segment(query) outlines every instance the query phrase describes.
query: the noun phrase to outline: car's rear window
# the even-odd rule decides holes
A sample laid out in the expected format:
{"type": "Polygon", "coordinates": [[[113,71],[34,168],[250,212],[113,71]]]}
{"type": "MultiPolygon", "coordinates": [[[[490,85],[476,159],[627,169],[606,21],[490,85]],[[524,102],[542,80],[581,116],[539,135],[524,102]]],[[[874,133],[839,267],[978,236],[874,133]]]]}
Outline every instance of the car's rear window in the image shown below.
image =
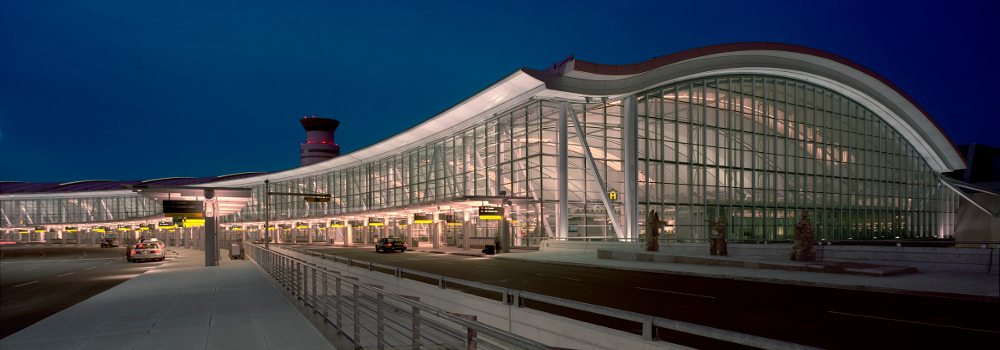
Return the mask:
{"type": "Polygon", "coordinates": [[[392,238],[388,239],[388,242],[402,242],[402,240],[397,238],[392,238]]]}

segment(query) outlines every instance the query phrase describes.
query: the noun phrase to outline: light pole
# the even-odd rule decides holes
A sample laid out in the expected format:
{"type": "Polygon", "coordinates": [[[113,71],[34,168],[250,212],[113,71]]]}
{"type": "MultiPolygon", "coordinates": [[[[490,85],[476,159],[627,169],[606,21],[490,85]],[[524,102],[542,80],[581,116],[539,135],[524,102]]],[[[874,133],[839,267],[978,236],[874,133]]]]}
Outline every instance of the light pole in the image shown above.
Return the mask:
{"type": "Polygon", "coordinates": [[[270,234],[269,219],[269,179],[265,179],[265,225],[264,229],[265,233],[265,249],[269,249],[270,234]]]}
{"type": "Polygon", "coordinates": [[[284,195],[305,197],[305,200],[309,202],[328,202],[331,196],[328,194],[300,193],[274,192],[269,192],[269,181],[267,178],[265,181],[265,230],[266,234],[265,239],[265,249],[269,249],[270,234],[269,229],[269,201],[270,195],[284,195]]]}

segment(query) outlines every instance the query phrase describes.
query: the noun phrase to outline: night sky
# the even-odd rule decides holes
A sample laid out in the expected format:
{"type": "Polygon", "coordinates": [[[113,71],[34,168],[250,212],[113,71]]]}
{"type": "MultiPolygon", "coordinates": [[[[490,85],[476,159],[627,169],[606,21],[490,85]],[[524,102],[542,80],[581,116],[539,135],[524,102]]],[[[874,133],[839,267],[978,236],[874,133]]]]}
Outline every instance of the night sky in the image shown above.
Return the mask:
{"type": "Polygon", "coordinates": [[[926,109],[957,145],[972,143],[1000,146],[1000,116],[996,113],[1000,35],[1000,6],[995,2],[933,2],[729,1],[571,2],[511,1],[403,2],[357,1],[342,5],[334,1],[30,1],[0,0],[0,181],[61,182],[96,179],[137,180],[179,176],[202,177],[253,171],[276,171],[297,167],[305,133],[297,119],[307,115],[341,120],[336,139],[344,155],[389,137],[428,119],[521,67],[542,69],[574,53],[577,59],[604,64],[630,64],[688,49],[730,42],[767,41],[801,45],[831,52],[866,66],[898,85],[926,109]]]}

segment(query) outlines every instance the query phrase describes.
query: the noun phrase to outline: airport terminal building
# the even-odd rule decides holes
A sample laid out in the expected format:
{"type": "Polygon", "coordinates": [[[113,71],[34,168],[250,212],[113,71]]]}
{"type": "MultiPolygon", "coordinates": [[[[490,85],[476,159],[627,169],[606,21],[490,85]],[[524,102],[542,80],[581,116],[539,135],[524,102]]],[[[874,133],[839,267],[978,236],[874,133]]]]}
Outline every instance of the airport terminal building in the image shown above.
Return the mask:
{"type": "Polygon", "coordinates": [[[510,228],[510,245],[532,246],[544,239],[584,237],[626,241],[643,239],[647,212],[654,209],[665,223],[661,239],[689,242],[706,241],[709,230],[706,220],[724,219],[729,240],[791,239],[800,212],[808,210],[819,240],[953,237],[961,192],[942,174],[966,168],[965,161],[948,137],[920,105],[887,79],[850,60],[812,48],[776,43],[734,43],[697,48],[630,65],[611,66],[567,58],[543,70],[521,68],[448,109],[388,139],[347,154],[284,171],[195,179],[167,179],[129,182],[95,181],[63,184],[1,183],[0,224],[5,238],[23,241],[41,239],[35,233],[65,232],[69,226],[86,231],[98,226],[154,224],[165,220],[160,203],[125,188],[121,184],[206,186],[253,189],[245,208],[220,218],[224,229],[238,229],[256,239],[265,230],[265,179],[273,192],[330,194],[330,202],[308,202],[297,196],[271,195],[268,206],[278,241],[324,241],[370,243],[374,237],[408,236],[415,241],[454,245],[466,236],[493,240],[500,224],[479,216],[480,207],[500,207],[510,228]]]}

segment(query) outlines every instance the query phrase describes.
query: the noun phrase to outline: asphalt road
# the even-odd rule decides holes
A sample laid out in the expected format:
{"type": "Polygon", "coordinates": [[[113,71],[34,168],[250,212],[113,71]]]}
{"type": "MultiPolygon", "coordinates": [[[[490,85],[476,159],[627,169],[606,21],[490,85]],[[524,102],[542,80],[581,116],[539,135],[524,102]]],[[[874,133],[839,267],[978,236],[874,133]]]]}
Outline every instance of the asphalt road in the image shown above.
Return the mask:
{"type": "MultiPolygon", "coordinates": [[[[806,345],[831,349],[943,348],[966,349],[997,349],[1000,345],[1000,305],[994,303],[752,282],[517,261],[499,259],[415,252],[395,253],[376,253],[373,248],[301,248],[493,285],[563,298],[806,345]]],[[[638,324],[530,301],[525,306],[635,333],[642,333],[638,324]]],[[[740,348],[736,345],[661,329],[658,337],[666,341],[702,349],[723,348],[740,348]]]]}
{"type": "MultiPolygon", "coordinates": [[[[13,334],[47,317],[115,286],[162,264],[157,262],[129,263],[125,261],[125,248],[73,247],[63,247],[48,245],[20,245],[16,246],[0,246],[0,339],[13,334]]],[[[168,254],[168,261],[173,258],[168,254]]]]}

